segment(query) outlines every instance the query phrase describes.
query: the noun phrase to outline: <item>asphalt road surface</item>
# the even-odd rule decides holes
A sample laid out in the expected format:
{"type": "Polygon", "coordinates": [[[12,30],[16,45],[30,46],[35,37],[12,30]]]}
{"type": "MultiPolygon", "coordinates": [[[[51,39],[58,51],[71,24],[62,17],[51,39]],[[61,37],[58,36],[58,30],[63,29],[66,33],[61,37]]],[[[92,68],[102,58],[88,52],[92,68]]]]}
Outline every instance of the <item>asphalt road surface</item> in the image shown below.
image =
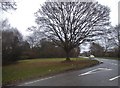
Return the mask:
{"type": "Polygon", "coordinates": [[[45,78],[33,80],[31,81],[19,84],[19,86],[120,86],[120,71],[119,73],[120,65],[120,61],[115,60],[101,59],[99,60],[104,62],[103,63],[95,66],[93,67],[88,68],[81,70],[74,71],[63,73],[53,76],[45,78]]]}

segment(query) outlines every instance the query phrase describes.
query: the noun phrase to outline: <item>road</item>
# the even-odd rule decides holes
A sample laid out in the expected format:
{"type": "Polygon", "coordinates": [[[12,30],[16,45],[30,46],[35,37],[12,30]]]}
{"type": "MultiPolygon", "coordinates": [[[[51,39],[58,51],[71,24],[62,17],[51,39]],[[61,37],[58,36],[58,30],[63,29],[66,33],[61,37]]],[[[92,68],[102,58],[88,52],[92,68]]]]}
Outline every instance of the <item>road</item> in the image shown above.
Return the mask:
{"type": "Polygon", "coordinates": [[[120,61],[115,60],[101,59],[99,60],[104,62],[103,63],[95,66],[93,67],[88,68],[81,70],[73,71],[64,73],[49,77],[40,79],[38,79],[27,82],[19,84],[19,86],[120,86],[120,73],[118,69],[119,69],[120,65],[120,61]]]}

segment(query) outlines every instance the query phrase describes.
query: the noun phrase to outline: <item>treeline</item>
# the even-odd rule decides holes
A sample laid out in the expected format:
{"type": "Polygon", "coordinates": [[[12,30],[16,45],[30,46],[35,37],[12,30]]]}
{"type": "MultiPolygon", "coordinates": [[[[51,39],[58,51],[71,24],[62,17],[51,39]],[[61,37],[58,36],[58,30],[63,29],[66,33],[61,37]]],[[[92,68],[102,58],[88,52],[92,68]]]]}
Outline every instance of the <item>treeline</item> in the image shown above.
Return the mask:
{"type": "MultiPolygon", "coordinates": [[[[56,58],[61,57],[65,57],[66,55],[66,54],[63,49],[57,46],[51,41],[46,39],[42,39],[40,42],[39,46],[30,47],[29,42],[28,44],[27,42],[27,46],[29,46],[29,48],[25,51],[24,51],[22,56],[24,56],[21,58],[26,58],[24,59],[29,58],[49,58],[58,57],[56,58]]],[[[79,48],[75,49],[73,49],[70,55],[72,57],[77,57],[78,56],[80,51],[79,52],[79,48]]]]}
{"type": "Polygon", "coordinates": [[[91,43],[90,48],[90,50],[86,52],[84,52],[80,55],[88,56],[92,54],[93,55],[97,57],[113,57],[118,58],[120,53],[118,47],[113,47],[115,48],[110,47],[112,48],[108,50],[104,49],[106,48],[104,47],[98,43],[93,43],[95,42],[91,43]]]}
{"type": "Polygon", "coordinates": [[[116,25],[115,27],[111,26],[109,26],[109,27],[104,29],[104,33],[102,35],[98,36],[98,40],[97,38],[96,36],[96,41],[90,42],[90,48],[88,52],[84,52],[83,55],[90,56],[88,55],[92,54],[98,57],[113,57],[120,58],[120,24],[116,25]]]}
{"type": "MultiPolygon", "coordinates": [[[[66,55],[66,54],[63,49],[54,44],[53,42],[45,38],[43,38],[39,40],[36,40],[40,43],[35,45],[36,44],[31,45],[30,42],[32,42],[28,39],[27,41],[27,39],[23,39],[23,38],[22,34],[15,28],[9,26],[11,25],[8,25],[4,27],[3,26],[3,30],[0,30],[2,33],[2,64],[4,65],[16,62],[17,61],[22,59],[26,59],[43,58],[54,58],[65,57],[66,55]]],[[[70,57],[76,57],[78,56],[80,51],[79,47],[77,48],[72,50],[70,54],[70,57]]]]}
{"type": "MultiPolygon", "coordinates": [[[[50,40],[49,40],[46,38],[36,39],[36,37],[30,36],[25,40],[24,41],[22,34],[15,28],[9,26],[11,25],[4,27],[4,30],[0,30],[2,33],[2,63],[3,65],[16,62],[17,61],[22,59],[26,59],[41,58],[57,58],[66,57],[66,54],[63,49],[59,47],[50,40]],[[32,41],[35,39],[37,41],[32,41]]],[[[90,46],[90,50],[87,52],[83,52],[85,53],[80,54],[80,49],[79,47],[74,49],[70,52],[70,57],[78,57],[80,55],[89,56],[91,54],[95,55],[97,57],[118,57],[118,56],[120,52],[119,53],[119,49],[116,45],[116,47],[113,47],[109,46],[109,49],[107,44],[107,48],[98,43],[94,43],[93,41],[90,46]]]]}
{"type": "MultiPolygon", "coordinates": [[[[2,34],[2,63],[3,65],[16,62],[17,61],[23,59],[43,58],[57,58],[66,57],[66,54],[64,50],[53,42],[47,38],[42,36],[42,34],[38,32],[34,32],[25,39],[24,39],[22,34],[15,28],[11,27],[9,23],[8,24],[7,20],[6,20],[2,22],[2,30],[0,30],[0,31],[2,34]]],[[[105,31],[103,35],[101,36],[100,37],[99,41],[92,41],[92,43],[88,42],[90,43],[90,50],[87,52],[82,53],[80,54],[80,49],[79,47],[72,49],[72,50],[69,55],[71,56],[69,57],[78,57],[79,55],[89,56],[91,54],[95,55],[97,57],[120,57],[120,25],[119,25],[112,29],[109,29],[109,31],[105,31]],[[110,35],[111,37],[107,36],[110,35]]],[[[33,28],[34,30],[36,29],[34,28],[33,28]]],[[[58,43],[60,42],[58,41],[57,41],[58,43]]]]}

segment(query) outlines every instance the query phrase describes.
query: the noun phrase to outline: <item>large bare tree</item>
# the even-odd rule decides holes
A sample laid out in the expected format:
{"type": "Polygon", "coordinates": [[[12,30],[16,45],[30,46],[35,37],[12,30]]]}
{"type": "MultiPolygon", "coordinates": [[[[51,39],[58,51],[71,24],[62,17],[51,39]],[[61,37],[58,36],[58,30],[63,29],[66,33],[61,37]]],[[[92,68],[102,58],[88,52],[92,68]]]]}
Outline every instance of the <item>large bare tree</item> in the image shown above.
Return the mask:
{"type": "Polygon", "coordinates": [[[80,2],[79,0],[75,2],[45,2],[40,9],[36,12],[35,17],[36,15],[36,22],[39,26],[40,31],[46,36],[55,42],[59,47],[63,48],[66,53],[66,60],[70,60],[69,53],[70,55],[71,50],[77,47],[82,43],[92,36],[94,36],[100,34],[101,30],[99,29],[97,29],[97,27],[104,26],[109,24],[109,13],[110,11],[108,7],[102,5],[97,2],[80,2]]]}

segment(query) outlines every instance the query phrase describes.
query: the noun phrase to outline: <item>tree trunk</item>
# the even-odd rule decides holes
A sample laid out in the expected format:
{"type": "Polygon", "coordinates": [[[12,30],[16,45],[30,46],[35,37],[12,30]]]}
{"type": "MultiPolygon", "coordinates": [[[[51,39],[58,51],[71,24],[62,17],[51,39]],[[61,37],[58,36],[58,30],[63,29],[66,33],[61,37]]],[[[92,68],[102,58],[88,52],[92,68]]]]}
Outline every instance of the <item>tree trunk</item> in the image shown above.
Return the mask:
{"type": "Polygon", "coordinates": [[[66,51],[66,61],[70,61],[70,55],[69,57],[70,53],[69,51],[66,51]]]}

